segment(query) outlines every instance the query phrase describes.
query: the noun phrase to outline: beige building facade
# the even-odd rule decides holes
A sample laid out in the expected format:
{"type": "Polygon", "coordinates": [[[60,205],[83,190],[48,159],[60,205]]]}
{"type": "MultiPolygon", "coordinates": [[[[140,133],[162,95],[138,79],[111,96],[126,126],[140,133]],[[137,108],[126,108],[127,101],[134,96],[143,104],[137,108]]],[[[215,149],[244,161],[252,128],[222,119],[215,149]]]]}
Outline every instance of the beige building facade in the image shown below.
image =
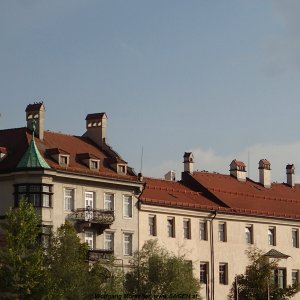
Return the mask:
{"type": "Polygon", "coordinates": [[[137,206],[138,198],[143,186],[139,178],[121,157],[107,144],[106,131],[107,117],[105,113],[87,115],[86,121],[86,133],[82,136],[75,136],[59,133],[44,130],[44,124],[45,108],[43,103],[35,103],[27,106],[26,111],[27,126],[23,128],[0,130],[0,150],[4,154],[0,161],[0,184],[1,196],[0,215],[5,215],[9,208],[17,206],[20,199],[28,199],[35,206],[41,217],[43,235],[41,237],[43,242],[47,243],[49,232],[61,225],[67,220],[73,223],[81,240],[86,242],[90,245],[89,260],[106,259],[114,255],[121,266],[126,267],[133,253],[138,247],[138,211],[137,206]]]}
{"type": "MultiPolygon", "coordinates": [[[[238,172],[246,172],[244,163],[235,161],[240,170],[235,170],[235,176],[204,172],[186,172],[193,169],[185,166],[181,182],[149,178],[145,178],[146,186],[140,198],[140,215],[139,229],[141,238],[140,246],[149,239],[157,239],[159,243],[171,252],[177,255],[184,255],[186,260],[192,261],[195,275],[202,283],[201,295],[206,299],[215,300],[226,299],[236,275],[244,273],[248,262],[246,251],[255,247],[261,249],[263,253],[282,257],[279,261],[279,269],[274,271],[274,279],[281,287],[299,282],[300,262],[299,233],[300,228],[299,209],[300,201],[296,200],[300,191],[298,186],[270,186],[266,189],[263,184],[253,182],[238,172]],[[269,207],[269,211],[264,211],[264,206],[269,207]],[[255,194],[257,187],[261,193],[255,194]],[[258,201],[266,201],[263,206],[258,201]]],[[[298,294],[292,299],[300,299],[298,294]]],[[[231,164],[231,173],[234,168],[231,164]]]]}

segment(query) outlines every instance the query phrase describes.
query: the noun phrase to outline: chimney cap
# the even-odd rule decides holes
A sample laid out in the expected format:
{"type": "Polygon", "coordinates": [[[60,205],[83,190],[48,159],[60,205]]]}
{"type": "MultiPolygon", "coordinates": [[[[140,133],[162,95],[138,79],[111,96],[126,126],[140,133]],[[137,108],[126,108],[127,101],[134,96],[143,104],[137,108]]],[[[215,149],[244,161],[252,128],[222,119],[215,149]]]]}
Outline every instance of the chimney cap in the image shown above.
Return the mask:
{"type": "Polygon", "coordinates": [[[184,158],[184,162],[189,162],[193,163],[194,162],[193,158],[194,159],[193,153],[191,152],[185,152],[183,158],[184,158]]]}
{"type": "Polygon", "coordinates": [[[295,169],[294,164],[287,164],[286,168],[287,170],[290,169],[295,169]]]}
{"type": "Polygon", "coordinates": [[[87,115],[85,120],[91,120],[98,119],[102,119],[103,117],[107,118],[107,116],[105,112],[101,112],[103,113],[95,113],[89,114],[87,115]]]}
{"type": "Polygon", "coordinates": [[[233,166],[246,167],[245,163],[241,161],[234,159],[230,164],[230,166],[235,165],[233,166]]]}
{"type": "Polygon", "coordinates": [[[34,111],[40,110],[43,107],[45,109],[43,102],[43,101],[41,102],[35,102],[32,104],[27,105],[27,106],[25,110],[25,112],[34,111]]]}

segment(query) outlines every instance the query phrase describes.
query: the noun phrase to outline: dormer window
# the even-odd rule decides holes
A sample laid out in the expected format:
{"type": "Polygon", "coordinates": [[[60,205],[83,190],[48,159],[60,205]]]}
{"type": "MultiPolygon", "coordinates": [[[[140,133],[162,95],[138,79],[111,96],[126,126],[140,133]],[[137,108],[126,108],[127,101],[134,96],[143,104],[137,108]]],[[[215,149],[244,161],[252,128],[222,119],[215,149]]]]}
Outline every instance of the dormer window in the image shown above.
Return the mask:
{"type": "Polygon", "coordinates": [[[97,170],[99,169],[99,160],[90,159],[90,169],[97,170]]]}
{"type": "Polygon", "coordinates": [[[126,165],[118,165],[118,173],[121,173],[126,174],[126,165]]]}
{"type": "Polygon", "coordinates": [[[60,153],[59,158],[59,164],[64,166],[68,165],[69,157],[66,155],[61,155],[60,153]]]}

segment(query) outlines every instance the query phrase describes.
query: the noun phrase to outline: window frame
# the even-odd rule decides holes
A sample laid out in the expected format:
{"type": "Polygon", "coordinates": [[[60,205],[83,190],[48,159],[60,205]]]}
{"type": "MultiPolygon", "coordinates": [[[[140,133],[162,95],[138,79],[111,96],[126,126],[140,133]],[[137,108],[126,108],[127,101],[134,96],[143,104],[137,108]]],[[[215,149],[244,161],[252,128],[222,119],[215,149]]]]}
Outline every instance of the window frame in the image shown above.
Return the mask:
{"type": "Polygon", "coordinates": [[[151,236],[157,236],[157,224],[156,215],[148,215],[148,234],[151,236]],[[151,219],[154,222],[150,222],[151,219]]]}
{"type": "Polygon", "coordinates": [[[191,219],[188,218],[184,218],[183,221],[183,238],[186,239],[190,240],[191,238],[191,219]]]}
{"type": "Polygon", "coordinates": [[[227,229],[226,222],[219,222],[218,225],[218,241],[221,242],[227,242],[227,231],[226,233],[227,229]],[[223,228],[222,229],[222,230],[219,229],[223,228]]]}
{"type": "Polygon", "coordinates": [[[205,221],[200,221],[199,224],[199,239],[203,241],[207,241],[208,240],[207,229],[207,222],[205,221]],[[201,225],[203,225],[203,228],[201,228],[201,225]]]}
{"type": "Polygon", "coordinates": [[[276,246],[277,242],[276,244],[276,227],[274,226],[269,226],[268,229],[268,245],[271,246],[276,246]]]}
{"type": "Polygon", "coordinates": [[[250,245],[254,243],[253,229],[253,225],[251,224],[247,224],[245,227],[245,237],[246,243],[250,245]],[[248,229],[248,233],[247,231],[248,229]]]}
{"type": "Polygon", "coordinates": [[[129,219],[133,218],[133,196],[131,195],[123,195],[123,217],[129,219]],[[126,203],[126,199],[127,200],[129,199],[131,200],[126,203]]]}
{"type": "Polygon", "coordinates": [[[103,204],[104,210],[113,211],[115,210],[115,194],[111,192],[105,192],[104,195],[104,202],[103,204]],[[112,199],[107,200],[106,196],[112,196],[112,199]],[[110,208],[107,208],[107,203],[110,203],[110,208]]]}
{"type": "Polygon", "coordinates": [[[219,284],[224,285],[228,285],[228,263],[219,263],[219,284]]]}
{"type": "Polygon", "coordinates": [[[200,283],[204,284],[208,284],[208,280],[209,268],[208,270],[209,266],[209,263],[207,262],[202,262],[201,260],[200,265],[200,272],[199,277],[200,283]],[[205,266],[204,267],[204,268],[201,267],[205,266]]]}
{"type": "Polygon", "coordinates": [[[292,228],[292,247],[295,248],[299,248],[299,230],[296,228],[292,228]]]}
{"type": "Polygon", "coordinates": [[[167,217],[167,236],[170,238],[175,238],[176,234],[175,236],[175,217],[167,217]]]}
{"type": "Polygon", "coordinates": [[[104,249],[107,250],[114,251],[114,232],[105,232],[104,235],[104,249]],[[108,238],[109,237],[111,238],[108,238]]]}
{"type": "Polygon", "coordinates": [[[133,234],[131,233],[123,233],[123,255],[126,256],[132,256],[133,254],[133,234]],[[125,239],[128,238],[128,240],[125,239]]]}
{"type": "Polygon", "coordinates": [[[15,184],[14,187],[15,207],[18,207],[21,200],[26,200],[30,202],[35,207],[48,208],[52,208],[52,198],[53,194],[52,189],[53,189],[53,185],[49,184],[39,183],[23,183],[19,184],[15,184]],[[44,200],[47,198],[47,201],[44,200]]]}
{"type": "Polygon", "coordinates": [[[297,286],[299,283],[299,270],[297,269],[292,269],[291,276],[291,284],[294,285],[296,284],[297,286]]]}
{"type": "Polygon", "coordinates": [[[64,190],[64,211],[73,211],[75,208],[75,188],[65,187],[64,190]],[[66,195],[66,192],[69,191],[71,192],[71,195],[66,195]],[[68,199],[69,202],[65,201],[68,199]]]}

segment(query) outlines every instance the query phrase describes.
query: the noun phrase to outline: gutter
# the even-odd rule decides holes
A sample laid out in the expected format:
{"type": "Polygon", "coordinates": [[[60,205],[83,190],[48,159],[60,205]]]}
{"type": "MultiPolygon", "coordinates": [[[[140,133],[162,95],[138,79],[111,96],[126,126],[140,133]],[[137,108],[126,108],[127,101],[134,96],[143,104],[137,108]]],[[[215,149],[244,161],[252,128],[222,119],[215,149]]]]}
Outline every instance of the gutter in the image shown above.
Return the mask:
{"type": "Polygon", "coordinates": [[[209,300],[214,300],[214,296],[215,292],[214,290],[215,282],[214,270],[215,272],[214,265],[214,241],[213,226],[213,222],[217,215],[217,211],[215,210],[210,221],[210,246],[211,264],[211,296],[209,300]]]}

